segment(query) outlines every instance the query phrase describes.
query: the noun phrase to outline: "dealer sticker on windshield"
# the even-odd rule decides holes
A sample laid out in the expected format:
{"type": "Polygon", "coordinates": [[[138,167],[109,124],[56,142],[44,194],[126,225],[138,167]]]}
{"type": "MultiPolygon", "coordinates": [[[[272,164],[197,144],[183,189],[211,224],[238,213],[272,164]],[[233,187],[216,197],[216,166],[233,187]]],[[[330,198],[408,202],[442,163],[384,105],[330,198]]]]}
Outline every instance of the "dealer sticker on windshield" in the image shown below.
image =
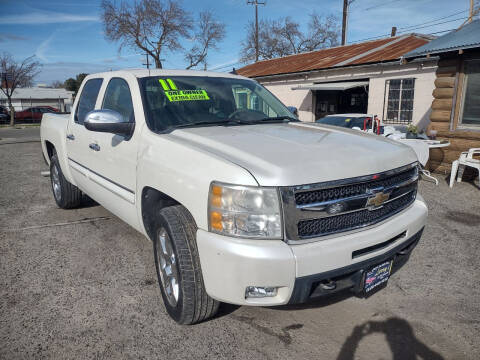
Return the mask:
{"type": "Polygon", "coordinates": [[[210,100],[206,90],[201,89],[187,90],[179,90],[175,84],[171,79],[159,79],[160,84],[161,84],[163,89],[166,96],[170,102],[183,101],[193,101],[210,100]]]}

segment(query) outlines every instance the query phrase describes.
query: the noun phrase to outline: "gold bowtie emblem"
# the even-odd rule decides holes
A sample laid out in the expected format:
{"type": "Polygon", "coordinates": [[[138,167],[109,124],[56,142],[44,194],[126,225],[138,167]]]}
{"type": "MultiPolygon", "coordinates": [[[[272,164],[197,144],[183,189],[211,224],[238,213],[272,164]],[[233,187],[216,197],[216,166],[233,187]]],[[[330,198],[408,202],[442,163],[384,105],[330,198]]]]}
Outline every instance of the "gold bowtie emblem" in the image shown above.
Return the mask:
{"type": "Polygon", "coordinates": [[[380,207],[383,203],[389,199],[390,195],[389,193],[379,192],[373,196],[367,199],[367,207],[371,207],[375,208],[380,207]]]}

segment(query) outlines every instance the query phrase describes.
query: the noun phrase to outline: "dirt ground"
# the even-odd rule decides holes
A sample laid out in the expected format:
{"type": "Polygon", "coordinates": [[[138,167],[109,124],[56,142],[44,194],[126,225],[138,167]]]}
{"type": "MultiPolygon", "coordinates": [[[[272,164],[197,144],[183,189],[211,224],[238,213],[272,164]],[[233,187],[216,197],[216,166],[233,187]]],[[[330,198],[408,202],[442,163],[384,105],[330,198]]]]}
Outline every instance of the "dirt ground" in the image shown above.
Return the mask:
{"type": "Polygon", "coordinates": [[[441,176],[439,186],[423,180],[420,184],[420,191],[428,203],[430,211],[428,223],[421,241],[407,264],[391,278],[386,288],[366,300],[345,295],[304,305],[266,308],[222,306],[219,317],[196,326],[178,326],[165,313],[156,279],[151,242],[100,206],[89,204],[82,208],[68,211],[56,208],[48,178],[39,175],[46,167],[42,159],[37,129],[0,131],[0,202],[0,359],[60,358],[123,358],[142,359],[163,358],[196,359],[200,358],[281,359],[480,359],[480,190],[471,183],[459,183],[450,190],[441,176]]]}

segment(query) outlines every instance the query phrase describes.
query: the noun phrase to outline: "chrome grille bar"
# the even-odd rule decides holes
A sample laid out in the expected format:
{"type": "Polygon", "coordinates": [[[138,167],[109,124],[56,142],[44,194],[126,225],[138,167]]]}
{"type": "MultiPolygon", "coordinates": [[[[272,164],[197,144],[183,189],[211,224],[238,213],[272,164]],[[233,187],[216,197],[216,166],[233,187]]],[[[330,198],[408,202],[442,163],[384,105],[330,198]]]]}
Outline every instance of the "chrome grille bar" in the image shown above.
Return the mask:
{"type": "Polygon", "coordinates": [[[330,182],[281,188],[280,192],[282,200],[285,223],[285,233],[287,241],[297,242],[308,238],[325,236],[333,232],[322,232],[320,227],[318,233],[305,236],[299,228],[299,223],[311,220],[330,218],[329,222],[340,221],[346,226],[338,226],[336,232],[342,232],[375,224],[404,209],[414,201],[416,194],[418,182],[418,166],[416,162],[406,166],[377,174],[330,182]],[[399,209],[390,204],[388,208],[392,213],[391,215],[382,211],[382,216],[375,217],[375,214],[365,215],[361,218],[369,219],[367,224],[358,224],[358,218],[354,219],[360,211],[375,211],[392,202],[402,207],[399,209]],[[335,196],[337,198],[321,201],[305,203],[306,199],[322,198],[335,196]],[[350,189],[360,193],[350,196],[341,196],[341,194],[350,193],[350,189]],[[411,201],[397,200],[410,194],[411,201]],[[302,194],[299,205],[298,194],[302,194]],[[349,225],[351,215],[351,227],[349,225]]]}

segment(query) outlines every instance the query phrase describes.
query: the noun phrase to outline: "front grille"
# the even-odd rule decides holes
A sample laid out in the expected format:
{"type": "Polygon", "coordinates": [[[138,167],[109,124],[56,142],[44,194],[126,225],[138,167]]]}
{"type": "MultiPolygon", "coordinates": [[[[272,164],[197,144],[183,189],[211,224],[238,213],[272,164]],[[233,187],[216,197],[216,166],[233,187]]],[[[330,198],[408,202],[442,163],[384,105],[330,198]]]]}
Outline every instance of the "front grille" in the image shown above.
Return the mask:
{"type": "Polygon", "coordinates": [[[298,236],[303,237],[323,236],[342,231],[346,231],[378,222],[379,222],[397,213],[412,203],[415,198],[416,191],[411,191],[411,192],[386,204],[382,207],[376,210],[370,210],[366,209],[341,215],[309,220],[300,221],[298,224],[298,236]]]}
{"type": "Polygon", "coordinates": [[[295,193],[295,201],[297,205],[303,205],[333,200],[363,194],[369,189],[384,187],[390,187],[406,181],[414,177],[416,170],[414,167],[403,172],[384,178],[384,179],[361,183],[347,185],[338,187],[295,193]]]}
{"type": "Polygon", "coordinates": [[[406,166],[381,173],[329,182],[280,188],[282,198],[284,215],[286,240],[291,241],[315,238],[369,226],[382,221],[398,213],[409,206],[415,200],[418,183],[418,169],[416,164],[411,164],[406,166]]]}

